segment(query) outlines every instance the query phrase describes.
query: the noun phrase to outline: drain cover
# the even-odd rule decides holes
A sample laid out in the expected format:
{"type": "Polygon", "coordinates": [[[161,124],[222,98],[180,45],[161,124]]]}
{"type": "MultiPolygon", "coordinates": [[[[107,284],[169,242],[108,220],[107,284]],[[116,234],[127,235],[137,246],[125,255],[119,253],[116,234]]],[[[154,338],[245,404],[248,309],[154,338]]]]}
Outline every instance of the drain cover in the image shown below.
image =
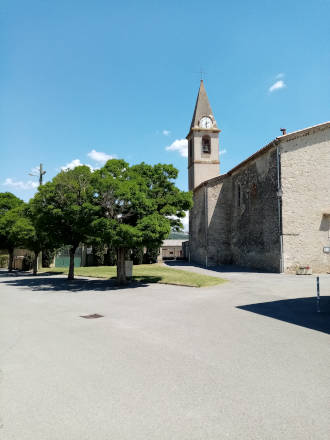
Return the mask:
{"type": "Polygon", "coordinates": [[[82,318],[89,319],[94,319],[103,317],[103,315],[97,314],[91,314],[87,315],[81,315],[82,318]]]}

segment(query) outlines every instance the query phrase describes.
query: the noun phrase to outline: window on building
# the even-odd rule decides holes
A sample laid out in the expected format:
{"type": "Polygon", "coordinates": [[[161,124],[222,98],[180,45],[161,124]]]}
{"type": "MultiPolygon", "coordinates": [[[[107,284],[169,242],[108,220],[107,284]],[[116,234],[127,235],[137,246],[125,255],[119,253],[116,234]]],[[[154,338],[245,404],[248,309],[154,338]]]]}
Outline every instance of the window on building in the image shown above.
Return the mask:
{"type": "Polygon", "coordinates": [[[237,186],[237,206],[240,207],[241,205],[241,199],[242,193],[241,186],[239,183],[237,186]]]}
{"type": "Polygon", "coordinates": [[[202,137],[202,152],[210,154],[211,152],[211,140],[209,136],[207,135],[206,135],[202,137]]]}
{"type": "Polygon", "coordinates": [[[189,157],[192,158],[192,154],[193,144],[192,139],[189,139],[188,143],[189,157]]]}

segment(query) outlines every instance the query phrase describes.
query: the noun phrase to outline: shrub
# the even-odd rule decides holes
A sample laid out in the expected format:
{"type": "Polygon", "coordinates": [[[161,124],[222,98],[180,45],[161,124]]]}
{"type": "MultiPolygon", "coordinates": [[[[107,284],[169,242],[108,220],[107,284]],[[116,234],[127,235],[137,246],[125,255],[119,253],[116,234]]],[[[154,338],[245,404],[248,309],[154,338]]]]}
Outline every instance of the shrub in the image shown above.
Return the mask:
{"type": "Polygon", "coordinates": [[[3,268],[7,268],[8,266],[9,260],[9,256],[7,255],[0,255],[0,267],[3,268]]]}
{"type": "Polygon", "coordinates": [[[108,266],[112,266],[116,265],[117,261],[117,259],[116,250],[108,246],[106,254],[104,256],[104,265],[108,266]]]}
{"type": "Polygon", "coordinates": [[[135,265],[139,265],[143,263],[144,254],[144,250],[143,247],[136,247],[138,248],[133,248],[132,251],[131,259],[133,260],[133,264],[135,265]]]}
{"type": "Polygon", "coordinates": [[[27,254],[27,255],[24,256],[22,264],[22,270],[24,271],[28,271],[32,269],[33,261],[32,256],[27,254]]]}
{"type": "Polygon", "coordinates": [[[95,244],[97,245],[93,245],[93,251],[92,249],[93,257],[93,265],[96,266],[102,266],[104,263],[104,258],[105,248],[103,244],[95,244]]]}
{"type": "Polygon", "coordinates": [[[52,263],[56,252],[54,251],[56,250],[44,249],[42,252],[42,267],[45,268],[49,268],[52,263]]]}
{"type": "Polygon", "coordinates": [[[144,255],[144,262],[147,264],[157,263],[157,259],[159,252],[159,248],[157,247],[155,248],[147,248],[147,250],[145,254],[144,255]]]}

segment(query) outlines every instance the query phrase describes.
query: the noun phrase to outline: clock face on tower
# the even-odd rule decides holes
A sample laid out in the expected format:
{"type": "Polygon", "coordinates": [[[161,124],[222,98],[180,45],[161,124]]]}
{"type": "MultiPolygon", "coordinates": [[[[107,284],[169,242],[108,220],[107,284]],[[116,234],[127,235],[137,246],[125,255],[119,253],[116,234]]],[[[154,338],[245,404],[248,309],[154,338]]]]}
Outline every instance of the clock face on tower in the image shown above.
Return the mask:
{"type": "Polygon", "coordinates": [[[203,128],[207,128],[205,129],[211,128],[213,124],[212,125],[212,121],[210,117],[205,116],[203,117],[202,117],[199,123],[200,127],[203,128]]]}

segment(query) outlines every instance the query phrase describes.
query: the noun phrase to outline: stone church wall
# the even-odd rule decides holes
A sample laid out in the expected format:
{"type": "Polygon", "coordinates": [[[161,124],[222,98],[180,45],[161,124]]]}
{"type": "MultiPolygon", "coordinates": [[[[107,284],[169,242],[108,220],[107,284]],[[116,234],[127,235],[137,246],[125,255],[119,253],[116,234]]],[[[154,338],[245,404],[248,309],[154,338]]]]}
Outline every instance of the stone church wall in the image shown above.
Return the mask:
{"type": "Polygon", "coordinates": [[[194,203],[193,207],[190,211],[189,220],[189,252],[191,260],[199,264],[206,265],[206,233],[205,196],[205,186],[201,186],[194,191],[194,203]]]}
{"type": "Polygon", "coordinates": [[[277,169],[276,148],[268,152],[229,175],[220,176],[209,181],[194,191],[194,206],[190,214],[190,252],[192,261],[205,265],[234,264],[276,272],[280,272],[280,251],[279,222],[277,192],[277,169]]]}
{"type": "Polygon", "coordinates": [[[219,156],[218,133],[209,133],[208,135],[211,141],[211,153],[203,153],[202,148],[202,139],[204,132],[199,132],[195,131],[194,136],[192,152],[193,156],[191,161],[189,157],[189,188],[194,188],[203,182],[212,178],[219,176],[219,156]]]}
{"type": "Polygon", "coordinates": [[[231,189],[230,178],[218,176],[218,178],[212,179],[205,184],[196,189],[194,193],[194,206],[190,213],[190,253],[193,261],[203,265],[212,266],[231,262],[230,243],[230,222],[231,200],[231,189]]]}
{"type": "Polygon", "coordinates": [[[310,266],[314,272],[330,272],[330,254],[323,253],[323,248],[330,246],[330,127],[322,130],[308,129],[298,136],[288,136],[288,141],[281,141],[281,175],[283,195],[282,207],[283,223],[283,246],[284,268],[286,272],[295,271],[298,266],[310,266]]]}
{"type": "MultiPolygon", "coordinates": [[[[278,195],[277,156],[277,149],[275,145],[271,149],[226,175],[211,179],[196,189],[194,193],[195,203],[190,216],[190,250],[191,260],[207,266],[229,263],[276,272],[281,271],[281,252],[278,195]]],[[[294,273],[299,266],[310,266],[314,272],[330,272],[330,254],[323,251],[330,246],[330,127],[308,129],[282,137],[277,144],[280,151],[280,176],[282,191],[282,215],[283,271],[294,273]]]]}
{"type": "Polygon", "coordinates": [[[208,227],[207,238],[208,265],[230,264],[232,260],[230,239],[231,227],[231,218],[232,190],[231,179],[228,175],[218,179],[212,179],[207,186],[208,227]]]}
{"type": "Polygon", "coordinates": [[[232,262],[237,265],[277,272],[280,272],[280,248],[279,215],[277,195],[277,156],[275,147],[233,172],[231,176],[232,183],[231,242],[232,262]]]}

